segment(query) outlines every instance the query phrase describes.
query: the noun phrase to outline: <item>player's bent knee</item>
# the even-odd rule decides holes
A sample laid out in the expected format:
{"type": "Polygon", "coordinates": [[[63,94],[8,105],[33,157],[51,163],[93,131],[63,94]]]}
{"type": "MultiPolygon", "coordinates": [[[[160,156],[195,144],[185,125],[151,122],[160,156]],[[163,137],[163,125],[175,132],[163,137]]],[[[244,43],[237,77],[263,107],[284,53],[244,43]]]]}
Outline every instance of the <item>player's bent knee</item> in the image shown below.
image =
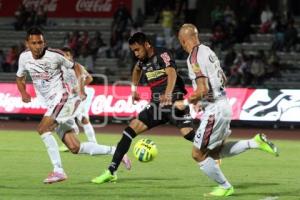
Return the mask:
{"type": "Polygon", "coordinates": [[[147,130],[148,129],[147,125],[146,125],[141,121],[137,119],[135,119],[131,121],[129,125],[129,127],[131,127],[135,132],[137,134],[141,133],[147,130]]]}

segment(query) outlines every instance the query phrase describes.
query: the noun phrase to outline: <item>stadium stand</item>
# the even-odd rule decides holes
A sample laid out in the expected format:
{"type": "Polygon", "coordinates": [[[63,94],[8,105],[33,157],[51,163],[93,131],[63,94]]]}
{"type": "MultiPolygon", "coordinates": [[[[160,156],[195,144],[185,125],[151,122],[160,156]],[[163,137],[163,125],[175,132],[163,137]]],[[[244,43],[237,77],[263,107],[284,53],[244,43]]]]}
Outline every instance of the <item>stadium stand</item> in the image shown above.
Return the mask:
{"type": "MultiPolygon", "coordinates": [[[[89,65],[88,70],[95,74],[105,74],[109,76],[109,83],[113,83],[118,80],[128,80],[130,76],[131,68],[133,64],[133,60],[128,51],[122,52],[126,41],[111,47],[111,30],[113,19],[111,18],[100,19],[92,18],[82,18],[78,19],[72,18],[49,18],[46,26],[43,26],[45,33],[48,45],[54,48],[60,48],[67,44],[68,35],[77,31],[81,34],[85,31],[88,31],[89,40],[94,36],[96,31],[100,32],[103,42],[107,45],[103,52],[99,52],[95,55],[81,56],[82,52],[78,49],[78,56],[76,60],[84,65],[89,65]]],[[[241,81],[233,82],[232,87],[238,86],[249,87],[260,87],[267,86],[271,88],[296,88],[300,86],[300,61],[299,44],[296,44],[295,48],[290,51],[284,50],[275,52],[278,62],[278,68],[279,72],[267,75],[265,75],[269,66],[265,64],[262,81],[241,81]]],[[[275,35],[271,32],[261,33],[257,30],[249,35],[249,39],[240,43],[236,42],[225,48],[215,49],[223,63],[226,55],[232,45],[236,55],[240,53],[246,55],[248,60],[246,63],[251,67],[254,58],[257,58],[261,51],[267,54],[273,49],[274,45],[275,35]]],[[[20,50],[24,49],[23,40],[25,33],[24,31],[14,31],[13,22],[14,18],[0,18],[0,48],[6,54],[12,46],[17,46],[20,50]]],[[[161,33],[163,28],[161,23],[156,23],[155,14],[146,18],[143,26],[139,29],[153,36],[154,41],[161,33]]],[[[207,29],[201,29],[200,38],[206,44],[211,45],[214,32],[207,29]]],[[[14,82],[14,71],[4,72],[0,67],[0,81],[9,82],[14,82]]],[[[185,66],[185,61],[183,56],[177,56],[177,64],[183,76],[187,78],[185,66]]],[[[295,26],[299,31],[300,18],[295,17],[295,26]]],[[[183,22],[182,21],[176,22],[177,25],[183,22]]],[[[226,66],[231,69],[235,67],[230,66],[226,66]]],[[[228,69],[229,73],[229,77],[232,73],[228,69]]]]}

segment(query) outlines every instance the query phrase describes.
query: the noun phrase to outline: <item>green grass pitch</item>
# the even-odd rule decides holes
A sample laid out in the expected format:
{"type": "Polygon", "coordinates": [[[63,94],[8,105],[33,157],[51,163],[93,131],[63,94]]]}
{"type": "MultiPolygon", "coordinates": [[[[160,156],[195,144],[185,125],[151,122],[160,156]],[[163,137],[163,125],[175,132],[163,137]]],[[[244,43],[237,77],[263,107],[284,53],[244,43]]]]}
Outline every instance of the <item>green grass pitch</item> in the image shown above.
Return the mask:
{"type": "MultiPolygon", "coordinates": [[[[101,173],[106,169],[111,160],[111,156],[72,155],[71,153],[61,153],[64,167],[69,177],[67,181],[50,185],[46,185],[41,182],[52,169],[43,143],[37,133],[26,131],[0,131],[0,200],[81,200],[86,199],[91,200],[95,199],[112,200],[142,200],[173,199],[177,200],[212,199],[220,198],[204,198],[202,193],[209,192],[215,184],[202,174],[198,165],[191,159],[191,144],[178,136],[164,136],[142,135],[137,137],[133,143],[142,138],[150,138],[156,142],[159,150],[157,158],[149,163],[141,163],[134,159],[131,148],[129,155],[133,162],[132,171],[128,171],[121,165],[118,172],[118,182],[99,185],[91,184],[90,180],[101,173]]],[[[300,199],[300,164],[299,153],[300,141],[278,141],[274,141],[280,147],[281,155],[277,158],[257,150],[253,150],[232,158],[223,159],[221,168],[235,188],[234,196],[224,199],[245,200],[265,200],[284,199],[289,200],[300,199]]],[[[115,144],[121,136],[117,134],[97,134],[98,141],[103,144],[115,144]]],[[[80,139],[85,141],[85,136],[81,133],[80,139]]]]}

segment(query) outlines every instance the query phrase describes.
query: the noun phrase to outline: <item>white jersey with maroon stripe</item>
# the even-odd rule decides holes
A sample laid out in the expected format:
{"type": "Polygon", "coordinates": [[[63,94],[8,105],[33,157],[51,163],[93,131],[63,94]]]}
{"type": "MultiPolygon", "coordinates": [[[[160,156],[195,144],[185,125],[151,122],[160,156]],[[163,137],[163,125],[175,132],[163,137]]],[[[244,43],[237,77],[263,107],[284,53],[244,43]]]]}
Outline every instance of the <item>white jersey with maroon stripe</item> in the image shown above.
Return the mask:
{"type": "Polygon", "coordinates": [[[188,69],[189,71],[189,76],[192,81],[192,83],[195,90],[197,86],[196,83],[196,79],[202,77],[207,77],[208,79],[209,88],[208,95],[203,99],[203,103],[207,101],[209,102],[213,102],[218,99],[225,96],[225,84],[226,78],[224,74],[222,69],[221,69],[219,60],[213,51],[208,47],[202,44],[199,45],[194,47],[192,51],[187,60],[188,69]]]}
{"type": "Polygon", "coordinates": [[[208,94],[205,98],[201,100],[201,104],[204,109],[200,125],[196,132],[194,141],[193,145],[199,149],[208,149],[212,150],[217,147],[221,145],[222,143],[231,133],[230,129],[231,115],[232,117],[231,107],[226,97],[225,88],[224,83],[225,85],[226,78],[220,66],[219,60],[215,54],[208,46],[202,45],[195,46],[189,56],[187,61],[189,72],[190,79],[193,81],[193,86],[195,90],[197,87],[196,81],[198,78],[205,77],[208,79],[209,89],[208,94]]]}
{"type": "Polygon", "coordinates": [[[38,59],[34,59],[32,55],[31,51],[26,51],[21,54],[19,60],[19,65],[18,70],[16,75],[19,77],[23,77],[28,72],[32,79],[35,90],[37,95],[39,99],[43,99],[47,106],[50,106],[53,102],[56,95],[65,93],[66,91],[63,80],[62,67],[63,66],[67,68],[73,68],[74,63],[66,59],[59,51],[50,49],[46,49],[42,57],[38,59]]]}

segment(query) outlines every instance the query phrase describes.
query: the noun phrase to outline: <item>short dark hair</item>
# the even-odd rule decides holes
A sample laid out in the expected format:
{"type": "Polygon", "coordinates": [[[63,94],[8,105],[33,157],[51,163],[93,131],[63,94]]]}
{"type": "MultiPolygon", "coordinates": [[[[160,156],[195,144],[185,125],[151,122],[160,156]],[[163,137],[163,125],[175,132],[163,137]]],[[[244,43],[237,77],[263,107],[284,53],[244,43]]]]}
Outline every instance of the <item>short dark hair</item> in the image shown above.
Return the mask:
{"type": "Polygon", "coordinates": [[[73,57],[74,53],[74,52],[71,48],[67,47],[63,47],[62,49],[61,47],[61,51],[65,52],[69,52],[73,57]]]}
{"type": "Polygon", "coordinates": [[[32,35],[44,35],[42,31],[37,27],[32,27],[27,30],[26,40],[28,40],[31,34],[32,35]]]}
{"type": "Polygon", "coordinates": [[[151,40],[143,33],[141,32],[137,32],[133,34],[128,40],[129,45],[131,45],[135,43],[142,44],[146,43],[147,41],[150,44],[152,44],[151,40]]]}

